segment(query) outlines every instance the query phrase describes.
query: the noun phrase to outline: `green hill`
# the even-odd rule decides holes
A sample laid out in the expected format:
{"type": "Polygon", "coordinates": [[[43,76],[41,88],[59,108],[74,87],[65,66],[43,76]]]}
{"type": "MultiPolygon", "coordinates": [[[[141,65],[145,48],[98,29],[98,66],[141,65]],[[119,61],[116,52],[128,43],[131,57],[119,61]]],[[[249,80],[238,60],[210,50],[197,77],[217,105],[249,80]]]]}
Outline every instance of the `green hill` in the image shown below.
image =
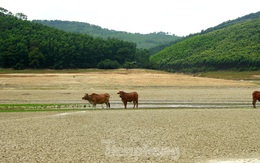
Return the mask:
{"type": "Polygon", "coordinates": [[[143,48],[148,49],[159,45],[168,43],[176,40],[180,38],[182,38],[175,35],[170,35],[166,33],[162,32],[146,34],[135,33],[131,33],[125,32],[106,29],[99,26],[89,24],[89,23],[78,22],[72,21],[50,20],[33,20],[33,22],[40,23],[49,26],[53,27],[69,32],[87,34],[96,38],[96,37],[105,38],[105,39],[110,38],[114,38],[131,42],[135,42],[136,43],[138,48],[143,48]]]}
{"type": "Polygon", "coordinates": [[[8,11],[0,7],[0,68],[13,68],[17,69],[32,68],[52,68],[57,69],[80,68],[107,68],[130,67],[149,68],[149,54],[147,50],[139,49],[137,48],[135,43],[112,38],[107,39],[95,38],[86,34],[80,34],[67,32],[51,27],[45,26],[41,24],[28,21],[26,15],[20,13],[15,16],[8,11]]]}
{"type": "Polygon", "coordinates": [[[231,69],[232,70],[253,70],[260,69],[260,24],[259,11],[258,13],[251,15],[251,17],[234,21],[229,21],[224,23],[219,26],[204,31],[200,34],[189,36],[181,41],[177,42],[171,46],[168,47],[156,54],[151,56],[150,60],[158,65],[160,69],[171,71],[193,72],[198,71],[223,70],[231,69]]]}
{"type": "Polygon", "coordinates": [[[256,18],[260,18],[260,12],[256,12],[258,13],[252,13],[238,18],[233,20],[229,20],[222,23],[214,27],[211,27],[198,33],[194,33],[189,35],[185,37],[183,37],[177,40],[163,44],[153,47],[149,49],[150,55],[153,55],[161,51],[165,48],[172,45],[185,40],[192,37],[199,35],[206,34],[215,30],[217,30],[225,28],[230,26],[233,25],[246,21],[251,20],[256,18]]]}

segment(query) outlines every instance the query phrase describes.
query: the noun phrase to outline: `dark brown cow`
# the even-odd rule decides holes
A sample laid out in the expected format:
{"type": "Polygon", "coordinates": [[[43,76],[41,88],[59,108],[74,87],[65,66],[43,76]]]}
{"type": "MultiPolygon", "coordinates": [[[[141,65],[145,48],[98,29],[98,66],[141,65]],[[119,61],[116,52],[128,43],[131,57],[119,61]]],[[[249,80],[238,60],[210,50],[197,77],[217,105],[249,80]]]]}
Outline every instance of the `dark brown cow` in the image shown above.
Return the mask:
{"type": "Polygon", "coordinates": [[[123,103],[124,103],[125,109],[127,106],[127,102],[132,102],[133,100],[134,106],[133,108],[138,108],[138,96],[137,92],[135,92],[127,93],[123,91],[120,91],[116,94],[119,94],[123,103]]]}
{"type": "Polygon", "coordinates": [[[86,93],[84,97],[81,98],[89,101],[89,103],[93,104],[94,107],[96,107],[96,104],[101,104],[105,103],[108,108],[110,108],[110,104],[109,101],[110,95],[107,93],[103,94],[99,94],[93,93],[90,95],[86,93]]]}
{"type": "Polygon", "coordinates": [[[260,91],[254,91],[252,94],[253,102],[252,103],[254,108],[256,108],[256,102],[257,100],[260,101],[260,91]]]}

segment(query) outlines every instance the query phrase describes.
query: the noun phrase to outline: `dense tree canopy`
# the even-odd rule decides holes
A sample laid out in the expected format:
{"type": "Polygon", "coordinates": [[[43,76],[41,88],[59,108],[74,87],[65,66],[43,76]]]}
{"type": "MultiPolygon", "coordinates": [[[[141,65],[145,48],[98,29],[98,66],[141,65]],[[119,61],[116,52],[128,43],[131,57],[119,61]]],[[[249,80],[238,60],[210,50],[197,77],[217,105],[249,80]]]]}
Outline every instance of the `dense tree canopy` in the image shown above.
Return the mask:
{"type": "Polygon", "coordinates": [[[105,39],[99,38],[94,38],[88,35],[65,32],[54,28],[45,26],[41,24],[31,22],[26,20],[27,16],[21,13],[14,15],[1,7],[0,12],[0,67],[5,68],[14,68],[18,69],[29,68],[52,68],[56,69],[73,68],[97,68],[99,63],[108,60],[114,63],[117,63],[115,68],[125,66],[129,63],[136,63],[134,67],[149,67],[149,52],[146,50],[136,48],[136,44],[132,42],[124,41],[112,38],[105,39]]]}
{"type": "MultiPolygon", "coordinates": [[[[91,36],[87,34],[83,34],[72,32],[68,32],[52,27],[45,26],[40,23],[27,21],[27,16],[21,12],[14,15],[6,9],[0,7],[0,68],[13,68],[17,69],[32,68],[49,68],[56,69],[79,68],[102,68],[107,69],[123,67],[128,68],[157,68],[170,71],[177,71],[188,72],[232,69],[233,70],[260,70],[260,12],[242,17],[235,20],[225,22],[215,27],[210,28],[200,33],[190,35],[186,37],[161,46],[153,49],[156,54],[150,57],[149,51],[145,49],[138,49],[136,43],[129,41],[123,41],[116,38],[109,37],[105,38],[91,36]]],[[[156,42],[160,42],[159,35],[165,35],[165,33],[156,33],[150,36],[156,42]]]]}
{"type": "Polygon", "coordinates": [[[161,44],[157,46],[155,46],[151,48],[149,48],[150,55],[153,55],[161,51],[165,48],[172,45],[190,38],[195,36],[202,35],[218,30],[226,28],[231,26],[237,24],[250,20],[260,18],[260,11],[258,12],[249,14],[238,18],[233,20],[229,20],[222,23],[214,27],[211,27],[198,33],[190,34],[188,36],[184,37],[178,39],[167,43],[161,44]]]}
{"type": "Polygon", "coordinates": [[[223,28],[211,31],[204,34],[197,35],[188,38],[173,45],[168,47],[151,57],[151,61],[156,62],[161,69],[172,71],[182,71],[191,72],[198,71],[221,70],[231,69],[236,70],[255,70],[260,69],[260,18],[256,18],[241,22],[230,26],[223,28]]]}

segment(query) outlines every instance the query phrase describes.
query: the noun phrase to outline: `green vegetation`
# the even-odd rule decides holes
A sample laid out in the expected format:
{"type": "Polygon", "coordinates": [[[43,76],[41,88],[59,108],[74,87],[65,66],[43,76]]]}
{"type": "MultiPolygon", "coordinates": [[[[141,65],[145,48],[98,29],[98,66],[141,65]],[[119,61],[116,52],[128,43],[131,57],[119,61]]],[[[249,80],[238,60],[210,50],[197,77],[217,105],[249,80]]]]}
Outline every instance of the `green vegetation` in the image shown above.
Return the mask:
{"type": "Polygon", "coordinates": [[[256,12],[258,13],[252,13],[238,18],[233,20],[229,20],[218,25],[214,27],[211,27],[198,33],[191,34],[185,37],[183,37],[174,41],[164,44],[158,45],[160,46],[153,47],[149,49],[151,55],[155,54],[159,52],[165,48],[172,45],[190,38],[196,36],[206,34],[214,31],[217,30],[223,29],[232,25],[238,24],[246,21],[258,18],[260,18],[260,12],[256,12]]]}
{"type": "Polygon", "coordinates": [[[211,72],[207,72],[199,73],[195,74],[202,77],[217,78],[222,79],[239,80],[260,80],[260,71],[244,71],[240,72],[236,71],[213,71],[211,72]]]}
{"type": "MultiPolygon", "coordinates": [[[[237,71],[254,70],[259,70],[260,66],[260,40],[259,42],[260,34],[260,17],[254,18],[253,16],[252,18],[230,26],[209,32],[205,34],[196,35],[192,37],[189,37],[168,47],[156,54],[151,57],[151,61],[157,63],[160,69],[169,71],[194,72],[199,72],[221,70],[233,70],[237,71]]],[[[255,14],[260,15],[260,12],[255,14]]]]}
{"type": "Polygon", "coordinates": [[[148,34],[132,33],[125,32],[106,29],[98,26],[89,24],[90,23],[76,22],[69,21],[53,20],[33,20],[33,22],[39,23],[69,32],[85,34],[87,34],[96,38],[102,38],[106,39],[110,38],[114,38],[122,40],[136,43],[138,48],[142,48],[147,49],[163,44],[166,44],[173,41],[177,40],[182,37],[179,37],[175,35],[171,35],[167,33],[161,32],[156,32],[148,34]]]}
{"type": "Polygon", "coordinates": [[[50,108],[60,108],[61,105],[53,104],[0,104],[0,112],[5,112],[22,111],[31,111],[36,110],[34,111],[38,110],[36,111],[43,110],[50,110],[50,108]]]}
{"type": "Polygon", "coordinates": [[[84,34],[71,33],[60,30],[37,23],[33,23],[26,20],[26,16],[14,16],[4,9],[0,7],[0,68],[8,68],[21,69],[30,68],[37,69],[41,68],[59,69],[92,68],[97,68],[98,64],[106,60],[110,60],[118,63],[120,67],[126,67],[128,63],[136,63],[134,67],[150,68],[151,64],[149,62],[149,52],[146,50],[136,48],[136,44],[132,42],[124,41],[113,38],[104,39],[100,38],[94,38],[91,36],[84,34]]]}
{"type": "MultiPolygon", "coordinates": [[[[0,104],[0,112],[20,112],[37,111],[61,111],[78,110],[86,110],[86,105],[84,104],[0,104]]],[[[94,109],[92,108],[87,108],[87,110],[94,109]]]]}
{"type": "Polygon", "coordinates": [[[210,28],[200,33],[190,35],[184,38],[168,35],[162,32],[145,35],[113,31],[85,23],[76,22],[56,21],[39,20],[31,22],[26,20],[27,16],[21,13],[14,14],[0,7],[0,68],[27,69],[78,69],[95,68],[106,69],[129,68],[143,68],[158,69],[173,72],[186,72],[191,73],[223,70],[242,71],[255,71],[260,69],[260,12],[244,16],[235,20],[227,21],[215,27],[210,28]],[[136,48],[140,42],[152,43],[159,45],[148,50],[136,48]],[[83,33],[92,33],[90,34],[81,34],[83,33]],[[120,39],[125,39],[125,41],[119,40],[120,39]]]}

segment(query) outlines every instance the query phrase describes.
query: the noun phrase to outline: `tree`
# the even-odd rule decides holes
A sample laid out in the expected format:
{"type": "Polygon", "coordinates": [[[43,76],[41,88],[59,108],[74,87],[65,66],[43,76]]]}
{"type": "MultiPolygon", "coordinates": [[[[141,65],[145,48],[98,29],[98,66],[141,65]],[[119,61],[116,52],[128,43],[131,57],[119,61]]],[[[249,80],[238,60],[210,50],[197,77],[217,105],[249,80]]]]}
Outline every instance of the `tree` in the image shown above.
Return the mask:
{"type": "Polygon", "coordinates": [[[113,61],[108,59],[105,59],[105,60],[98,63],[98,68],[101,69],[116,69],[120,67],[119,63],[117,61],[113,61]]]}
{"type": "Polygon", "coordinates": [[[9,11],[1,7],[0,8],[0,13],[2,13],[6,15],[7,15],[9,11]]]}
{"type": "Polygon", "coordinates": [[[84,34],[69,33],[53,28],[23,20],[26,19],[26,15],[19,13],[15,16],[6,16],[0,13],[0,67],[9,68],[15,68],[19,69],[24,68],[53,68],[57,69],[76,68],[95,68],[99,67],[106,68],[116,68],[120,67],[127,62],[134,62],[138,61],[140,67],[143,67],[144,63],[149,61],[147,58],[147,51],[138,51],[135,43],[124,41],[117,39],[110,39],[94,38],[88,35],[84,34]]]}
{"type": "Polygon", "coordinates": [[[33,68],[40,68],[43,64],[43,63],[45,60],[45,56],[41,53],[37,47],[33,47],[35,48],[32,48],[31,52],[30,50],[28,57],[29,55],[29,66],[31,66],[33,68]]]}
{"type": "Polygon", "coordinates": [[[27,16],[25,14],[21,13],[16,13],[15,16],[20,19],[25,20],[27,20],[27,16]]]}

